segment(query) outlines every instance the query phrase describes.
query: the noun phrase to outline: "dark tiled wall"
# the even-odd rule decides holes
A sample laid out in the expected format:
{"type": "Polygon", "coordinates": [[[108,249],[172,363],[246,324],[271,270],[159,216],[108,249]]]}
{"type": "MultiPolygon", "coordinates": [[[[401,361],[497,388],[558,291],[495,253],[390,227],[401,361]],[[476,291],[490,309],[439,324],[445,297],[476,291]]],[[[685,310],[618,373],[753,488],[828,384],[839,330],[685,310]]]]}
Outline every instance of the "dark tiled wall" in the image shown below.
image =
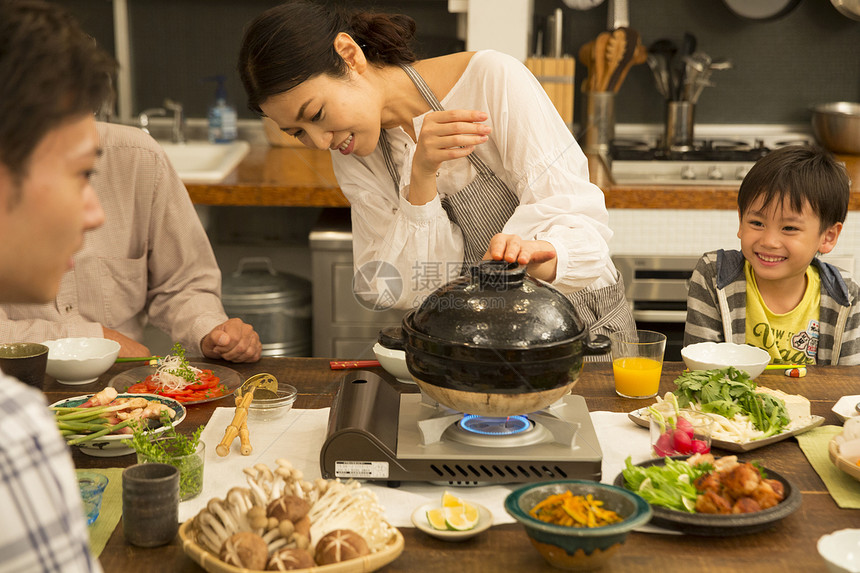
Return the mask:
{"type": "MultiPolygon", "coordinates": [[[[698,47],[713,56],[732,59],[735,69],[714,73],[715,87],[705,89],[697,107],[696,123],[807,123],[810,103],[841,100],[860,101],[860,23],[841,16],[827,0],[803,0],[791,13],[772,21],[749,21],[736,16],[719,0],[629,0],[630,24],[640,32],[646,46],[663,37],[679,42],[687,30],[698,37],[698,47]]],[[[158,105],[168,96],[183,102],[190,117],[204,117],[214,90],[203,78],[219,73],[228,75],[228,92],[241,117],[253,117],[245,108],[244,96],[234,67],[244,23],[278,1],[272,0],[128,0],[132,25],[135,110],[158,105]]],[[[428,57],[461,49],[463,44],[456,39],[456,17],[447,12],[447,0],[327,0],[357,6],[407,13],[418,21],[420,52],[428,57]]],[[[633,68],[619,94],[616,109],[618,123],[660,123],[663,119],[663,104],[646,64],[633,68]]],[[[607,2],[586,12],[569,9],[559,0],[534,0],[537,26],[558,7],[563,8],[565,50],[575,55],[580,46],[607,28],[607,2]]],[[[58,0],[80,17],[84,25],[106,48],[113,50],[111,3],[106,0],[58,0]]],[[[584,66],[578,66],[577,84],[583,79],[584,66]]]]}

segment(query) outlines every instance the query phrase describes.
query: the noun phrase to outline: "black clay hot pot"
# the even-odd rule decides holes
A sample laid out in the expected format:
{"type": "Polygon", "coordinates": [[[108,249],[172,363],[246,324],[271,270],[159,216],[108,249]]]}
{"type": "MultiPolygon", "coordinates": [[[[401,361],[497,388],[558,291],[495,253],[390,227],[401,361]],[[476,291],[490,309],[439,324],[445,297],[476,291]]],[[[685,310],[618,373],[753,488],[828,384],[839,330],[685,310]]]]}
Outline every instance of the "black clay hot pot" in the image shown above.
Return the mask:
{"type": "Polygon", "coordinates": [[[418,308],[405,315],[402,324],[407,365],[420,390],[441,404],[461,412],[494,417],[503,417],[541,410],[561,398],[575,385],[582,367],[584,354],[602,354],[609,350],[608,341],[603,337],[590,344],[573,305],[564,295],[546,283],[526,275],[524,266],[502,261],[483,261],[470,269],[470,274],[458,278],[434,292],[418,308]]]}

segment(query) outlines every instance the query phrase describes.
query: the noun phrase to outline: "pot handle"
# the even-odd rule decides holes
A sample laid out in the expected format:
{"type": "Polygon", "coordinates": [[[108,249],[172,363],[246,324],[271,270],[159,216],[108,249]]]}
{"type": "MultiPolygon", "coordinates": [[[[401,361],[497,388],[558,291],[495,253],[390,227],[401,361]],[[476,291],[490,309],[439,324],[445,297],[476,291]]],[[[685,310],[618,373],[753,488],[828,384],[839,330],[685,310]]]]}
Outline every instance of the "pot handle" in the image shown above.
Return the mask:
{"type": "Polygon", "coordinates": [[[519,287],[523,283],[526,273],[526,265],[519,264],[515,262],[500,261],[492,260],[482,260],[470,268],[472,283],[479,283],[482,288],[492,288],[499,291],[506,290],[519,287]]]}
{"type": "Polygon", "coordinates": [[[591,356],[598,355],[608,354],[611,348],[611,343],[609,337],[601,334],[595,335],[589,334],[586,338],[582,354],[591,356]]]}
{"type": "Polygon", "coordinates": [[[273,266],[270,258],[266,257],[245,257],[240,259],[237,266],[237,270],[233,272],[233,276],[237,277],[241,276],[246,269],[245,266],[260,266],[265,267],[272,276],[278,275],[273,266]]]}

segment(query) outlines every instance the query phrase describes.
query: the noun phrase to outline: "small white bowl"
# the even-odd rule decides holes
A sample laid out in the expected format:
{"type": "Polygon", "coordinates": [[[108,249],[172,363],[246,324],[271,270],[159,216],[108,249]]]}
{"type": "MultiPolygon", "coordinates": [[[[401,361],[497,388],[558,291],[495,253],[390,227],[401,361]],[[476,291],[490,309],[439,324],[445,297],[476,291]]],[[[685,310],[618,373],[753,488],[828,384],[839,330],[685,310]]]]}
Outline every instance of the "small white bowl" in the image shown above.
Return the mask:
{"type": "Polygon", "coordinates": [[[396,378],[399,382],[413,384],[415,383],[407,367],[405,351],[388,348],[377,342],[373,347],[373,351],[381,366],[390,374],[396,378]]]}
{"type": "Polygon", "coordinates": [[[493,521],[492,514],[487,508],[479,504],[468,502],[479,510],[479,519],[475,527],[469,530],[462,531],[448,530],[438,530],[432,527],[428,521],[426,514],[429,510],[441,507],[437,501],[436,503],[428,503],[421,506],[414,511],[411,516],[412,523],[419,529],[427,534],[442,540],[449,541],[463,541],[473,537],[486,530],[491,526],[493,521]]]}
{"type": "Polygon", "coordinates": [[[693,344],[685,347],[681,350],[682,357],[688,369],[693,370],[706,370],[726,368],[730,366],[747,372],[751,379],[758,377],[763,372],[770,361],[770,356],[765,350],[750,345],[721,342],[705,342],[693,344]]]}
{"type": "Polygon", "coordinates": [[[823,536],[817,542],[818,553],[826,560],[828,569],[832,573],[860,573],[860,529],[842,529],[823,536]]]}
{"type": "Polygon", "coordinates": [[[57,379],[59,383],[70,385],[78,385],[87,384],[95,381],[114,364],[120,350],[120,344],[112,340],[101,338],[66,338],[46,341],[42,343],[49,348],[46,370],[47,374],[57,379]]]}

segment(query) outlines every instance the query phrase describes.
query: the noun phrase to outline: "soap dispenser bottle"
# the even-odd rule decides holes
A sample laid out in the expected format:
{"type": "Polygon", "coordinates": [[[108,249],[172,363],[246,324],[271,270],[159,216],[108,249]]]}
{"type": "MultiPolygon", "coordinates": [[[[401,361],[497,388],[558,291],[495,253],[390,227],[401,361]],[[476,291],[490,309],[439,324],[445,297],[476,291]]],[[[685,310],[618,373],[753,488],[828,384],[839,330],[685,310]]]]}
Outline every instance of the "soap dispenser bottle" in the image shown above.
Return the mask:
{"type": "Polygon", "coordinates": [[[222,75],[218,75],[208,79],[217,82],[214,104],[209,108],[208,115],[208,139],[210,143],[229,143],[235,140],[237,136],[237,113],[235,109],[227,103],[227,98],[225,84],[226,77],[222,75]]]}

